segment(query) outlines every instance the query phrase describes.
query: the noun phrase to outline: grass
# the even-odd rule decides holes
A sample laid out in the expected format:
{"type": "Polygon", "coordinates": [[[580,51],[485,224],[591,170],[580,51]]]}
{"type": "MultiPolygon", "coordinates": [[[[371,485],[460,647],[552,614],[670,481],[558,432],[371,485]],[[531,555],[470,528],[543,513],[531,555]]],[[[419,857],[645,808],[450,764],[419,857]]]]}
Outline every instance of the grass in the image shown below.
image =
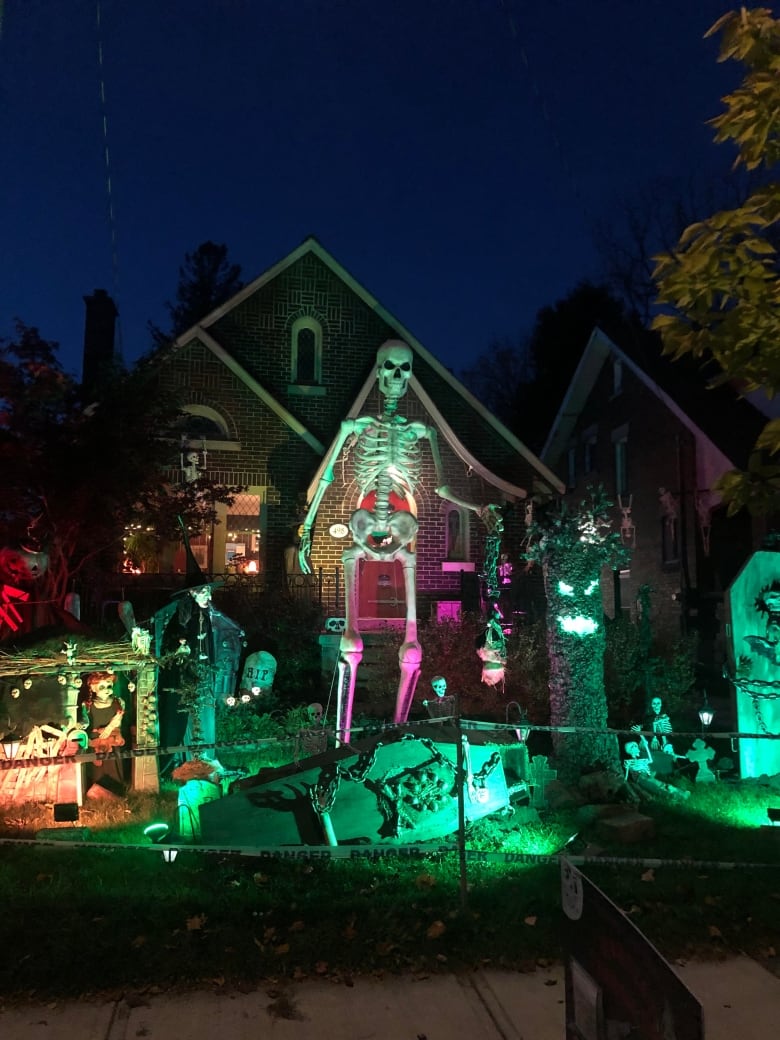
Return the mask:
{"type": "MultiPolygon", "coordinates": [[[[1,848],[0,886],[7,908],[0,922],[0,992],[8,999],[49,999],[95,992],[190,986],[253,987],[261,980],[318,976],[346,980],[355,974],[420,973],[489,966],[529,970],[561,957],[559,871],[556,862],[527,865],[468,862],[468,889],[464,905],[456,854],[435,854],[422,859],[285,861],[185,850],[169,865],[159,852],[120,847],[143,842],[143,826],[152,819],[173,819],[177,792],[171,788],[156,796],[136,794],[125,799],[85,805],[80,822],[90,828],[92,840],[116,843],[110,850],[20,844],[1,848]]],[[[740,866],[720,870],[703,862],[777,864],[780,859],[780,829],[758,828],[777,793],[757,783],[725,784],[693,790],[686,803],[648,802],[640,810],[654,819],[656,835],[639,845],[609,846],[599,834],[598,825],[572,810],[488,818],[468,830],[469,849],[555,855],[563,848],[576,857],[601,846],[602,858],[627,859],[625,863],[589,862],[581,867],[670,959],[722,956],[742,951],[770,962],[780,933],[780,880],[776,869],[740,866]],[[700,864],[647,866],[640,857],[700,864]]],[[[52,827],[51,807],[28,805],[0,813],[1,837],[30,838],[43,827],[52,827]]]]}

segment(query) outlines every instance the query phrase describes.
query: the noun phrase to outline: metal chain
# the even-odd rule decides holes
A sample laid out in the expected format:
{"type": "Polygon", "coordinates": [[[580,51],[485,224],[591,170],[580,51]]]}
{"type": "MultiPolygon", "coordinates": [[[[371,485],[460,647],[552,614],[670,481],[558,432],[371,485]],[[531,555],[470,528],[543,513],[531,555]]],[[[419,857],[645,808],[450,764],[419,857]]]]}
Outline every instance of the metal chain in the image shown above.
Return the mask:
{"type": "Polygon", "coordinates": [[[746,694],[751,698],[759,731],[767,735],[771,735],[761,711],[760,700],[771,701],[780,699],[780,681],[753,679],[741,679],[729,674],[725,667],[722,674],[740,691],[746,694]]]}

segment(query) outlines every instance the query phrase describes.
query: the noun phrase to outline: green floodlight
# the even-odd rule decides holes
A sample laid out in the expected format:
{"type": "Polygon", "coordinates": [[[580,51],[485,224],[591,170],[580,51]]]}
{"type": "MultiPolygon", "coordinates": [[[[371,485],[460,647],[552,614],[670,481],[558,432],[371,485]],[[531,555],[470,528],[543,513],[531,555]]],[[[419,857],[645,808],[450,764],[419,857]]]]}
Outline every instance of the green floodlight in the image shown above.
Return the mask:
{"type": "Polygon", "coordinates": [[[169,831],[169,825],[163,822],[155,822],[146,827],[143,832],[144,836],[148,838],[154,843],[159,843],[166,837],[169,831]]]}

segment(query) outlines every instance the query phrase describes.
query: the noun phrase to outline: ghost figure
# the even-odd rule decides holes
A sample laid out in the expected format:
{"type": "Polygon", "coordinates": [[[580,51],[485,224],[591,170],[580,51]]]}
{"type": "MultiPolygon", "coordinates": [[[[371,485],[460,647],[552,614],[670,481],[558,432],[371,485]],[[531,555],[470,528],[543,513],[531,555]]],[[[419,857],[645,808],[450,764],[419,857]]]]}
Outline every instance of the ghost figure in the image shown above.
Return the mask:
{"type": "Polygon", "coordinates": [[[418,639],[416,605],[416,556],[412,546],[418,530],[418,521],[412,510],[415,492],[422,478],[421,442],[428,440],[436,476],[436,493],[443,499],[479,515],[490,531],[500,531],[501,517],[498,505],[481,506],[461,500],[443,484],[443,469],[435,428],[419,421],[410,421],[398,414],[398,404],[406,393],[412,376],[413,351],[406,343],[390,339],[379,348],[376,358],[376,378],[384,403],[380,416],[363,416],[344,421],[326,461],[325,467],[301,529],[299,560],[302,572],[311,573],[309,558],[312,530],[323,496],[334,479],[334,467],[347,445],[354,445],[354,476],[360,491],[359,505],[348,520],[353,542],[342,554],[346,596],[346,620],[339,647],[339,674],[336,727],[342,742],[349,739],[357,669],[362,659],[363,643],[358,626],[360,561],[399,561],[403,570],[406,611],[404,637],[399,653],[400,674],[394,718],[398,724],[407,720],[420,671],[422,652],[418,639]]]}

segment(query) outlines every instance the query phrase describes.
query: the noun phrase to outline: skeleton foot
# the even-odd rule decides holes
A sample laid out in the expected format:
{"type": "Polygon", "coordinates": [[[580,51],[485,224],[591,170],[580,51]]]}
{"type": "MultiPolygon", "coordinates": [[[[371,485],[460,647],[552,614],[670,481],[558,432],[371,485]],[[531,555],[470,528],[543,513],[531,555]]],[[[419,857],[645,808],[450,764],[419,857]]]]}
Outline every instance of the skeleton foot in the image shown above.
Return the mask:
{"type": "Polygon", "coordinates": [[[399,650],[399,661],[401,674],[399,683],[394,720],[396,724],[403,723],[407,721],[420,672],[422,657],[422,651],[419,643],[415,640],[404,643],[399,650]]]}

